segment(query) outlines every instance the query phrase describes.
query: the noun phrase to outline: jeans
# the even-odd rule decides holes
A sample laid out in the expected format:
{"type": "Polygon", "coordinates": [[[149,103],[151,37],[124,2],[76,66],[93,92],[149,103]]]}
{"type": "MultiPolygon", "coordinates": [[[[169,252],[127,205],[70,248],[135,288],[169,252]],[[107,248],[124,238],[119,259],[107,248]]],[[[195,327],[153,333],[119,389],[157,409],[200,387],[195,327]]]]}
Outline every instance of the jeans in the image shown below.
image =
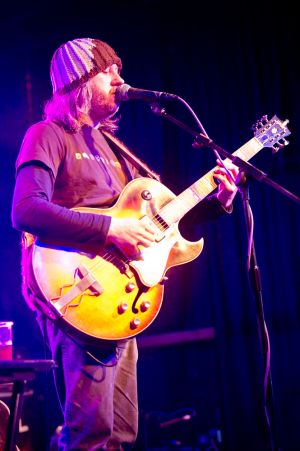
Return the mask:
{"type": "Polygon", "coordinates": [[[93,450],[130,450],[136,440],[138,425],[138,413],[136,367],[138,352],[135,338],[113,343],[100,340],[90,345],[78,341],[66,334],[50,320],[43,316],[38,316],[37,318],[52,353],[52,357],[58,365],[54,375],[56,387],[64,418],[64,423],[59,435],[58,446],[59,451],[93,450]]]}

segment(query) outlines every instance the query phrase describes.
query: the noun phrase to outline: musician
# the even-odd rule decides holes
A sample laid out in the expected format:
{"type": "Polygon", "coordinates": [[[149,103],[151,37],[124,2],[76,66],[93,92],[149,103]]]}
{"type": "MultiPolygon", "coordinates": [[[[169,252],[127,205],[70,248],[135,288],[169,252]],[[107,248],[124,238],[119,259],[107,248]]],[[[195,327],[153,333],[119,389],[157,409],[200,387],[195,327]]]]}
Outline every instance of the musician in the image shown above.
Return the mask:
{"type": "MultiPolygon", "coordinates": [[[[115,91],[125,82],[121,76],[122,62],[116,52],[106,43],[97,39],[83,38],[66,42],[57,49],[52,57],[50,73],[54,96],[45,104],[44,113],[46,118],[27,129],[16,163],[16,180],[12,208],[12,221],[15,228],[23,232],[22,260],[23,294],[28,304],[32,308],[58,367],[55,373],[55,381],[64,421],[59,440],[59,450],[119,450],[131,449],[137,436],[138,411],[136,375],[137,350],[135,337],[118,340],[105,340],[78,333],[71,327],[64,328],[43,297],[31,268],[31,254],[35,237],[49,245],[97,253],[106,245],[111,243],[119,248],[129,259],[139,255],[141,248],[147,248],[154,243],[156,235],[155,227],[134,217],[112,217],[108,214],[78,211],[73,207],[94,207],[103,209],[114,205],[120,194],[129,181],[146,174],[123,155],[109,137],[114,135],[118,128],[118,116],[119,102],[115,91]]],[[[219,165],[213,174],[219,182],[217,193],[209,197],[197,206],[201,220],[211,219],[232,211],[232,203],[237,190],[233,180],[237,174],[235,166],[229,166],[229,172],[219,165]]]]}

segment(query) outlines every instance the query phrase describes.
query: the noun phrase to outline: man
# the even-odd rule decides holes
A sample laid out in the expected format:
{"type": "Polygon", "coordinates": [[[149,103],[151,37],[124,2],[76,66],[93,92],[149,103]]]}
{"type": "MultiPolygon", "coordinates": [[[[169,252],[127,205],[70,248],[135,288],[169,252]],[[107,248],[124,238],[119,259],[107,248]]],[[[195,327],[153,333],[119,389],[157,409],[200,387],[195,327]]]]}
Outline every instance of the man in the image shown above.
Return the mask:
{"type": "MultiPolygon", "coordinates": [[[[59,440],[59,450],[112,450],[131,449],[137,436],[138,416],[136,377],[137,350],[135,338],[116,340],[103,340],[84,334],[79,336],[70,328],[64,331],[45,302],[31,268],[32,237],[57,247],[92,251],[96,254],[109,244],[116,246],[129,261],[139,255],[141,249],[148,249],[156,240],[156,231],[154,225],[135,217],[113,217],[108,214],[98,214],[73,209],[77,207],[112,207],[129,181],[144,174],[137,165],[121,153],[110,138],[118,127],[116,115],[119,105],[116,91],[124,82],[120,74],[122,66],[121,60],[113,49],[106,43],[97,39],[83,38],[67,42],[58,48],[52,58],[50,72],[54,95],[45,106],[45,120],[31,126],[25,135],[16,164],[17,175],[12,210],[13,226],[23,232],[23,295],[35,314],[58,366],[55,380],[64,418],[64,422],[59,440]]],[[[231,211],[236,188],[230,175],[221,165],[213,174],[220,181],[217,194],[201,203],[201,211],[207,211],[206,217],[216,217],[222,213],[231,211]]],[[[236,177],[236,168],[231,167],[231,176],[236,177]]]]}

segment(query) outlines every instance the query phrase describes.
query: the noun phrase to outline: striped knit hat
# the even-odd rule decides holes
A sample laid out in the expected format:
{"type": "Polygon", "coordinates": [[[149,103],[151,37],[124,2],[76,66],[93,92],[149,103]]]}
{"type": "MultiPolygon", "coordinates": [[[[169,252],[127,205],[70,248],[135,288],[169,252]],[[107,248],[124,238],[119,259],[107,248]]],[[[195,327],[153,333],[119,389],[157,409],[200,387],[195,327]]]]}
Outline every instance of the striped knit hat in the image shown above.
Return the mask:
{"type": "Polygon", "coordinates": [[[108,67],[113,64],[117,64],[121,70],[122,65],[121,60],[110,46],[106,43],[97,39],[85,38],[69,41],[59,47],[55,52],[51,60],[50,75],[53,89],[53,93],[64,94],[76,88],[108,67]]]}

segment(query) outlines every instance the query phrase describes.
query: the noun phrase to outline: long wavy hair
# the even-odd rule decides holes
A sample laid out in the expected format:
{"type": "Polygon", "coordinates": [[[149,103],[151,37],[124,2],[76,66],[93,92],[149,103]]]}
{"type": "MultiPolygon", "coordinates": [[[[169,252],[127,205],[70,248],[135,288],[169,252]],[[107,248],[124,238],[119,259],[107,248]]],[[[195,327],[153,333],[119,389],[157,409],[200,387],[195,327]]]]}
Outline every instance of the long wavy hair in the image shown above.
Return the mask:
{"type": "MultiPolygon", "coordinates": [[[[83,125],[87,123],[87,120],[91,107],[92,92],[90,79],[81,86],[65,94],[60,95],[56,93],[44,104],[44,119],[49,120],[55,120],[61,122],[71,131],[77,132],[81,129],[83,125]]],[[[100,128],[113,133],[118,129],[119,117],[113,117],[115,118],[106,119],[100,123],[100,128]]]]}

